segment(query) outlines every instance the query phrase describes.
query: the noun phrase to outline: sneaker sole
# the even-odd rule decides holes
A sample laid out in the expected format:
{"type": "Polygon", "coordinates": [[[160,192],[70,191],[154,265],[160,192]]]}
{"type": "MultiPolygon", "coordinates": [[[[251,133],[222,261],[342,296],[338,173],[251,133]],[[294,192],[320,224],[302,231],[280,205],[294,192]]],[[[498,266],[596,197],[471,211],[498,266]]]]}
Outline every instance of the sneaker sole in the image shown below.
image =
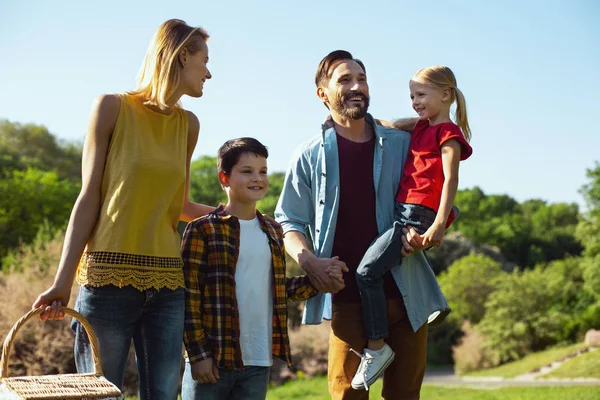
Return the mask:
{"type": "MultiPolygon", "coordinates": [[[[395,352],[388,360],[377,372],[371,379],[370,381],[367,381],[367,386],[370,387],[382,374],[393,361],[395,358],[395,352]]],[[[359,385],[351,384],[352,388],[356,390],[365,390],[364,385],[359,385]]]]}

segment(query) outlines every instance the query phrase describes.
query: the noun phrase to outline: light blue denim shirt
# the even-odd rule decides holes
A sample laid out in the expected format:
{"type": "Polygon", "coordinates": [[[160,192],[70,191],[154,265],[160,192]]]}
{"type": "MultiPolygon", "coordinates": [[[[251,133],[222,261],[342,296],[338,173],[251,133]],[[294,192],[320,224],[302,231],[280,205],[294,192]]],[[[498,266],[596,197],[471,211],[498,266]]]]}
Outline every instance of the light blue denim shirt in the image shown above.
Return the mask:
{"type": "MultiPolygon", "coordinates": [[[[282,192],[275,211],[275,218],[282,225],[284,232],[297,231],[304,234],[309,231],[316,257],[331,258],[340,199],[339,163],[336,133],[329,119],[322,127],[322,133],[299,147],[293,157],[285,178],[282,192]]],[[[378,229],[380,234],[392,226],[394,219],[394,207],[395,199],[410,143],[410,137],[408,133],[376,125],[371,115],[367,115],[367,121],[374,127],[376,138],[373,172],[376,195],[376,216],[378,229]]],[[[401,265],[394,266],[392,274],[403,297],[410,323],[415,332],[430,318],[439,312],[443,315],[450,309],[425,255],[421,252],[416,252],[403,260],[401,265]]],[[[306,324],[320,324],[322,320],[331,318],[331,294],[320,293],[307,301],[302,322],[306,324]]]]}

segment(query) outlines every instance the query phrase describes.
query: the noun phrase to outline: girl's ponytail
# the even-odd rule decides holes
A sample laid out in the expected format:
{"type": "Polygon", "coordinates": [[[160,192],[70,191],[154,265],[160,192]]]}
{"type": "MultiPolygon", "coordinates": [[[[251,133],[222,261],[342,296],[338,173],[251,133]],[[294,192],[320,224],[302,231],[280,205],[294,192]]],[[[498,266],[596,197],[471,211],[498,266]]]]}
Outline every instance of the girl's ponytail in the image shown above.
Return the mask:
{"type": "Polygon", "coordinates": [[[466,101],[462,92],[456,87],[452,89],[454,89],[456,94],[456,123],[462,131],[467,141],[470,141],[471,137],[471,132],[468,121],[467,110],[466,105],[466,101]]]}

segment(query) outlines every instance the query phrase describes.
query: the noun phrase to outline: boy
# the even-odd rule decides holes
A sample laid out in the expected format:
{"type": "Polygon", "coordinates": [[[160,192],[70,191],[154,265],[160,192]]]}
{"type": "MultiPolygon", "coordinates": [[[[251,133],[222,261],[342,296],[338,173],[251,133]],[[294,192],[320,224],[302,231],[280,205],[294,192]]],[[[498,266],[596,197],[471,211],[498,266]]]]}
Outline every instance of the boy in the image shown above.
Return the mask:
{"type": "MultiPolygon", "coordinates": [[[[240,138],[227,141],[218,151],[218,178],[228,197],[228,202],[207,215],[190,222],[184,234],[182,249],[186,287],[186,301],[184,339],[188,358],[183,379],[182,400],[266,399],[272,355],[279,357],[291,365],[290,347],[287,330],[287,300],[305,300],[315,295],[317,291],[306,276],[286,278],[282,228],[256,210],[256,202],[264,197],[268,189],[267,164],[268,150],[254,138],[240,138]]],[[[341,272],[329,271],[341,280],[341,272]]]]}

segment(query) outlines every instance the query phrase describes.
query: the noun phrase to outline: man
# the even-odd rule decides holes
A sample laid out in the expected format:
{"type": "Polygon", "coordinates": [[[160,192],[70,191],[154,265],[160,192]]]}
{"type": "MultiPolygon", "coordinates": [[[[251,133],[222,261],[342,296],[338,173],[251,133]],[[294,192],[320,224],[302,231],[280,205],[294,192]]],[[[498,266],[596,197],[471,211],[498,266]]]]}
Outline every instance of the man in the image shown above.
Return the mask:
{"type": "MultiPolygon", "coordinates": [[[[367,340],[363,327],[360,297],[355,278],[356,269],[369,244],[393,223],[394,201],[410,142],[409,134],[377,125],[367,111],[370,99],[365,67],[348,52],[339,50],[328,54],[320,63],[316,75],[317,94],[331,113],[320,134],[299,148],[287,173],[275,215],[285,232],[285,245],[288,252],[308,274],[313,284],[322,292],[330,292],[334,295],[320,294],[307,301],[302,323],[317,324],[324,318],[332,318],[328,375],[329,389],[332,399],[368,399],[368,391],[352,389],[351,382],[361,361],[350,349],[364,349],[367,340]],[[339,265],[344,271],[343,284],[328,276],[325,270],[330,265],[339,265]],[[314,253],[310,251],[306,235],[309,230],[314,253]]],[[[430,315],[447,311],[448,305],[423,254],[419,236],[413,229],[404,229],[403,241],[405,258],[401,267],[397,266],[385,276],[384,283],[387,305],[389,335],[386,342],[397,355],[384,374],[383,395],[385,399],[418,399],[426,365],[427,322],[430,315]]]]}

